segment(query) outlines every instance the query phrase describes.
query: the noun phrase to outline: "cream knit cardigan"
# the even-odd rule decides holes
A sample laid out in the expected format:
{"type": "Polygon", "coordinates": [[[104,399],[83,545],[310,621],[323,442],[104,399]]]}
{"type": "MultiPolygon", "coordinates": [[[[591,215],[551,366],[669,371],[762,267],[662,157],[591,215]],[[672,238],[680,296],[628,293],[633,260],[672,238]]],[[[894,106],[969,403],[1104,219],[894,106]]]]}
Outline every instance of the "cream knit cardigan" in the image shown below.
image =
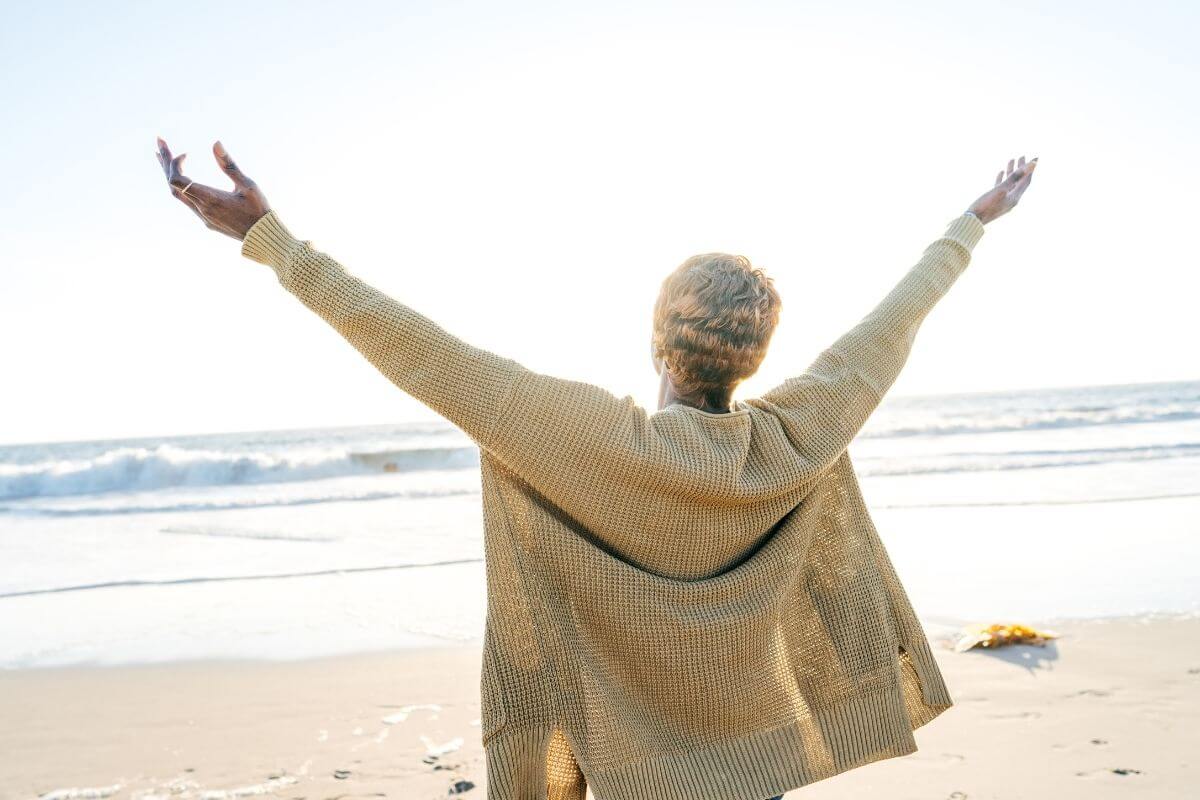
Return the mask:
{"type": "Polygon", "coordinates": [[[481,711],[489,800],[582,799],[588,784],[597,800],[761,800],[865,764],[917,750],[912,731],[953,705],[928,643],[868,513],[846,448],[903,368],[921,321],[965,269],[985,227],[971,214],[956,218],[874,310],[818,356],[805,372],[721,415],[677,404],[652,413],[595,385],[554,378],[463,342],[414,310],[365,284],[309,243],[296,240],[271,211],[245,236],[243,255],[273,268],[281,284],[335,328],[390,380],[464,430],[480,447],[485,537],[487,609],[481,679],[481,711]]]}

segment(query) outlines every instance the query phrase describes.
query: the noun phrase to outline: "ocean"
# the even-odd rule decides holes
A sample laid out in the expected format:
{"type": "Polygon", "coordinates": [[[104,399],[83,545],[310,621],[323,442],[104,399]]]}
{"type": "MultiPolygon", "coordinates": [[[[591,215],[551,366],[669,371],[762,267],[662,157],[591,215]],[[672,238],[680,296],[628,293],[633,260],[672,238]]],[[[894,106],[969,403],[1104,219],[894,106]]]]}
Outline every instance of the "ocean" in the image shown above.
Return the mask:
{"type": "MultiPolygon", "coordinates": [[[[482,637],[485,603],[477,449],[447,422],[343,428],[0,446],[0,669],[223,658],[294,658],[478,640],[482,637]]],[[[944,632],[971,621],[1043,621],[1065,618],[1200,612],[1200,381],[887,398],[850,448],[875,522],[927,630],[944,632]]]]}

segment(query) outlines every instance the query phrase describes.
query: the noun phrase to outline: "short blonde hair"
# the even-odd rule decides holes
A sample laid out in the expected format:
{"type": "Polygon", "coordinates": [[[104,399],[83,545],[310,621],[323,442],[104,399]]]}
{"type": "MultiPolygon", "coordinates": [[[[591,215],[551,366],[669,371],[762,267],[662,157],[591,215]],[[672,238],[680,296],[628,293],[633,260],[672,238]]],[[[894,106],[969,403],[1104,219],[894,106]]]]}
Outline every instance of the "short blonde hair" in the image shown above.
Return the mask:
{"type": "Polygon", "coordinates": [[[654,309],[653,347],[655,357],[662,359],[675,391],[681,398],[716,405],[726,401],[728,393],[737,383],[754,374],[761,364],[778,321],[781,302],[771,278],[744,257],[720,253],[709,253],[690,257],[665,279],[654,309]]]}

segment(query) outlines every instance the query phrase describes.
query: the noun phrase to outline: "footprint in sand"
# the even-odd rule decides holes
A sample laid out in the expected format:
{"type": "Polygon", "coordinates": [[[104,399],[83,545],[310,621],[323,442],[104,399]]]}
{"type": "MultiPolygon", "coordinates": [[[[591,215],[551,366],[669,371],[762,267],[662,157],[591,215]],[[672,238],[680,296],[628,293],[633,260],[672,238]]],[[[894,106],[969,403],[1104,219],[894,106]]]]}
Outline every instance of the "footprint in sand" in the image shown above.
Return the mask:
{"type": "Polygon", "coordinates": [[[1084,689],[1064,696],[1066,697],[1087,696],[1106,697],[1111,695],[1110,691],[1094,689],[1084,689]]]}
{"type": "Polygon", "coordinates": [[[433,720],[438,719],[438,715],[442,709],[438,704],[414,704],[403,706],[396,712],[382,718],[383,723],[389,725],[394,725],[404,722],[415,710],[427,710],[432,712],[428,719],[433,720]]]}
{"type": "Polygon", "coordinates": [[[1090,778],[1100,775],[1108,775],[1129,776],[1142,774],[1141,770],[1125,767],[1119,768],[1111,768],[1087,771],[1082,771],[1074,773],[1078,777],[1090,778]]]}
{"type": "Polygon", "coordinates": [[[425,744],[427,751],[427,755],[436,758],[458,750],[462,747],[464,741],[462,737],[457,737],[443,744],[437,744],[424,735],[422,735],[418,738],[425,744]]]}
{"type": "Polygon", "coordinates": [[[987,717],[995,719],[1036,719],[1042,716],[1041,712],[1033,711],[1019,711],[1014,712],[990,714],[987,717]]]}
{"type": "Polygon", "coordinates": [[[420,739],[425,744],[427,752],[422,761],[429,765],[435,765],[433,769],[454,769],[462,765],[439,765],[439,760],[443,756],[456,751],[462,747],[464,741],[462,737],[456,737],[448,742],[440,745],[436,744],[425,735],[421,735],[420,739]]]}

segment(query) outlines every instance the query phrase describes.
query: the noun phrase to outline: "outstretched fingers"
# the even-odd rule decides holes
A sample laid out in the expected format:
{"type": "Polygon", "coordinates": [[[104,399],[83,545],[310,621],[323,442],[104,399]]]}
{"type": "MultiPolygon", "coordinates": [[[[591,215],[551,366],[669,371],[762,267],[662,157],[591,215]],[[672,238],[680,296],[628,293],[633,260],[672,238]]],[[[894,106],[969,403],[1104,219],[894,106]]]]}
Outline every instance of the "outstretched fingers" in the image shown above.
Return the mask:
{"type": "Polygon", "coordinates": [[[190,181],[182,174],[182,165],[187,154],[181,154],[170,161],[167,171],[168,184],[174,188],[184,188],[190,181]]]}
{"type": "Polygon", "coordinates": [[[1022,186],[1027,185],[1037,164],[1036,159],[1032,160],[1027,163],[1025,157],[1021,155],[1016,171],[1009,176],[1015,186],[1022,186]]]}
{"type": "Polygon", "coordinates": [[[165,173],[172,194],[182,199],[189,196],[193,201],[210,202],[219,199],[221,193],[217,190],[199,183],[194,182],[183,174],[182,166],[187,154],[181,154],[173,157],[169,148],[163,139],[158,137],[158,159],[165,173]],[[183,195],[176,195],[177,190],[183,195]]]}
{"type": "Polygon", "coordinates": [[[158,145],[157,157],[166,177],[170,193],[200,218],[210,230],[215,228],[204,212],[204,203],[213,198],[215,190],[192,181],[183,174],[182,166],[186,153],[174,157],[166,143],[160,136],[157,141],[158,145]]]}
{"type": "Polygon", "coordinates": [[[177,168],[179,163],[181,163],[184,156],[173,157],[169,148],[163,139],[160,137],[157,139],[158,147],[156,155],[167,179],[170,182],[173,170],[177,168]]]}
{"type": "Polygon", "coordinates": [[[1007,169],[997,173],[995,184],[997,187],[1007,179],[1014,185],[1022,181],[1026,181],[1032,173],[1037,164],[1037,159],[1035,158],[1027,163],[1024,154],[1017,159],[1010,159],[1007,165],[1007,169]]]}
{"type": "Polygon", "coordinates": [[[185,187],[191,182],[183,175],[182,165],[187,155],[186,153],[176,156],[172,156],[171,152],[165,141],[159,138],[158,159],[163,169],[170,187],[180,189],[185,187]]]}
{"type": "Polygon", "coordinates": [[[1018,201],[1030,184],[1033,173],[1037,166],[1037,159],[1035,158],[1026,165],[1026,169],[1015,187],[1013,193],[1018,201]]]}
{"type": "Polygon", "coordinates": [[[243,173],[225,149],[221,141],[216,141],[213,146],[213,152],[218,164],[230,177],[236,186],[240,189],[247,189],[254,188],[255,184],[250,178],[243,173]]]}

